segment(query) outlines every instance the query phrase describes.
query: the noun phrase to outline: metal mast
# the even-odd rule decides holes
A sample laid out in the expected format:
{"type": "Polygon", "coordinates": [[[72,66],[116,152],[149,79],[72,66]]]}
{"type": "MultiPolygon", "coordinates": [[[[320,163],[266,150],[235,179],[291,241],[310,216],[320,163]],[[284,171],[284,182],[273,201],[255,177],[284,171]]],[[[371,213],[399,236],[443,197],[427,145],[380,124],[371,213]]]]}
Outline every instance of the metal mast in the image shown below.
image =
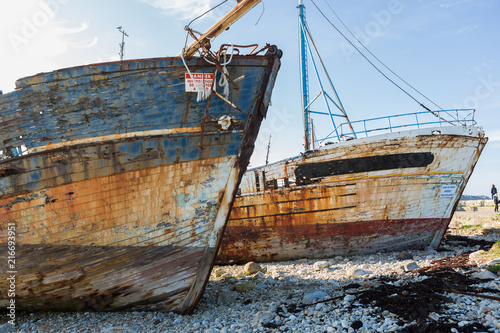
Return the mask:
{"type": "Polygon", "coordinates": [[[305,12],[305,8],[303,4],[303,0],[299,0],[299,6],[298,4],[299,14],[299,23],[300,45],[301,69],[301,76],[302,104],[304,127],[304,147],[306,151],[311,150],[311,137],[309,105],[309,88],[308,79],[307,56],[306,29],[305,12]]]}
{"type": "Polygon", "coordinates": [[[303,0],[299,0],[299,22],[300,44],[301,68],[301,74],[302,106],[304,122],[304,132],[305,150],[308,151],[316,149],[315,144],[318,141],[324,141],[331,138],[336,138],[339,142],[348,137],[357,137],[350,122],[340,99],[323,62],[306,23],[305,12],[305,7],[303,4],[303,0]],[[333,129],[326,137],[318,140],[314,137],[312,122],[312,115],[314,114],[326,116],[330,119],[333,129]],[[308,65],[307,53],[309,53],[320,91],[311,101],[309,98],[308,65]],[[351,132],[346,134],[340,134],[333,118],[344,119],[351,132]],[[317,111],[311,110],[312,105],[320,96],[324,100],[326,111],[317,111]],[[329,85],[334,98],[326,91],[321,76],[325,77],[326,81],[329,85]],[[320,75],[316,61],[316,57],[319,62],[319,66],[323,71],[323,75],[320,75]],[[340,113],[331,111],[333,105],[340,113]]]}
{"type": "Polygon", "coordinates": [[[270,149],[271,134],[269,137],[269,142],[267,148],[266,161],[266,165],[268,165],[268,161],[270,160],[268,160],[270,149]]]}
{"type": "Polygon", "coordinates": [[[124,40],[124,36],[129,37],[129,36],[123,29],[122,31],[122,26],[117,27],[117,28],[122,34],[122,43],[118,45],[120,45],[120,50],[119,54],[120,56],[120,60],[123,60],[124,56],[124,44],[125,46],[124,40]]]}

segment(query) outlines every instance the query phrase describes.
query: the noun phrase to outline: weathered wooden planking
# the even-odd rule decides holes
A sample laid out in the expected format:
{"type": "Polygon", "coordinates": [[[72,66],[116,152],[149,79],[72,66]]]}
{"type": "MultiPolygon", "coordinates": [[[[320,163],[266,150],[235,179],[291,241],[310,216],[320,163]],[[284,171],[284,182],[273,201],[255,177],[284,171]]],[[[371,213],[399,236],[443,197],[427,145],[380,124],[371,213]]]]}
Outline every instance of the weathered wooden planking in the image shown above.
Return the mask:
{"type": "MultiPolygon", "coordinates": [[[[157,309],[189,313],[195,306],[204,289],[238,185],[248,163],[261,122],[266,113],[279,64],[278,51],[274,49],[264,56],[234,56],[228,69],[232,78],[243,77],[237,88],[231,87],[229,99],[239,110],[216,96],[197,103],[196,94],[184,93],[184,66],[179,58],[151,59],[92,65],[62,70],[18,80],[18,90],[0,97],[0,127],[11,131],[0,130],[0,245],[5,247],[8,235],[7,226],[15,225],[16,249],[15,268],[7,267],[7,253],[0,252],[0,305],[9,305],[7,272],[16,269],[16,308],[30,310],[68,310],[157,309]],[[220,116],[231,116],[231,127],[225,130],[217,123],[220,116]]],[[[187,63],[192,72],[215,72],[215,67],[195,58],[187,63]]]]}
{"type": "MultiPolygon", "coordinates": [[[[187,163],[179,163],[172,166],[164,166],[157,170],[144,170],[143,177],[133,173],[123,173],[107,177],[102,177],[44,190],[41,199],[22,203],[28,207],[12,213],[4,206],[1,220],[15,221],[22,244],[28,244],[25,251],[18,250],[17,288],[20,298],[16,301],[20,308],[37,309],[32,305],[40,303],[58,310],[69,309],[70,303],[77,309],[84,308],[93,294],[97,296],[91,305],[94,310],[102,310],[111,305],[98,303],[99,299],[108,293],[125,287],[135,291],[122,306],[131,306],[167,292],[172,284],[183,284],[183,294],[178,294],[174,297],[182,300],[198,269],[197,263],[205,252],[209,237],[214,231],[214,221],[218,212],[216,203],[220,200],[225,179],[217,174],[218,170],[227,170],[229,165],[234,164],[235,159],[219,158],[228,161],[207,160],[192,166],[187,163]],[[209,184],[215,191],[207,191],[205,184],[198,182],[185,186],[186,191],[174,194],[185,179],[164,177],[173,168],[180,169],[186,178],[193,178],[203,172],[209,177],[219,179],[219,185],[214,181],[209,184]],[[157,271],[143,277],[144,281],[134,281],[134,274],[147,272],[147,267],[143,261],[152,261],[157,271]],[[36,281],[23,283],[25,275],[29,276],[35,272],[41,277],[36,281]],[[79,188],[93,188],[91,198],[80,195],[79,188]],[[77,291],[69,293],[58,293],[59,286],[69,286],[77,291]],[[52,281],[54,275],[61,275],[55,288],[52,281]],[[175,279],[160,274],[164,271],[176,275],[175,279]],[[76,294],[87,294],[81,301],[75,300],[76,294]],[[139,197],[125,200],[130,194],[139,193],[139,197]],[[125,274],[127,285],[120,282],[121,274],[125,274]],[[190,252],[197,253],[195,258],[185,258],[190,252]],[[195,193],[204,193],[204,199],[196,198],[195,193]],[[153,284],[154,287],[140,287],[146,283],[153,284]],[[53,198],[47,204],[43,198],[47,197],[53,198]],[[153,249],[156,255],[149,254],[153,249]]],[[[123,299],[123,295],[117,294],[116,299],[123,299]]],[[[40,194],[34,191],[33,196],[40,194]]]]}
{"type": "Polygon", "coordinates": [[[242,194],[236,198],[217,259],[217,263],[229,263],[253,261],[291,260],[301,258],[317,258],[341,255],[427,247],[436,248],[444,235],[457,203],[487,140],[478,128],[439,128],[441,135],[431,135],[433,129],[410,131],[363,139],[349,141],[305,155],[247,171],[242,181],[240,189],[242,194]],[[451,185],[452,195],[443,195],[443,189],[451,185]]]}

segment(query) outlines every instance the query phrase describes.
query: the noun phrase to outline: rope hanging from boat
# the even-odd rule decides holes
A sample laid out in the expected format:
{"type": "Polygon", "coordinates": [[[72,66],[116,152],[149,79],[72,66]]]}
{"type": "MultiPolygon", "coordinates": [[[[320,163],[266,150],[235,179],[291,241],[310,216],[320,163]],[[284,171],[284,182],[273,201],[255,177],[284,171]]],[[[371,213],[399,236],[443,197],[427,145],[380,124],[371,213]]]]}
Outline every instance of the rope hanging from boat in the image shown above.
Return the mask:
{"type": "MultiPolygon", "coordinates": [[[[229,60],[227,60],[227,50],[224,48],[221,52],[224,59],[223,63],[219,61],[219,65],[222,66],[222,74],[219,80],[219,86],[223,87],[224,91],[222,92],[227,99],[229,95],[229,83],[227,79],[228,76],[229,78],[229,72],[226,66],[227,65],[232,61],[232,59],[234,52],[234,46],[231,44],[228,45],[231,47],[231,51],[229,60]]],[[[204,54],[204,60],[209,63],[215,66],[215,62],[210,61],[204,54]]],[[[216,80],[214,80],[213,89],[214,91],[216,87],[216,80]]],[[[216,77],[217,72],[217,68],[215,74],[214,78],[215,77],[216,77]]]]}
{"type": "MultiPolygon", "coordinates": [[[[437,117],[442,118],[419,101],[412,95],[395,82],[379,69],[357,46],[340,31],[328,18],[315,3],[314,0],[310,0],[313,4],[320,13],[335,30],[355,49],[363,58],[383,76],[389,81],[402,91],[422,107],[426,110],[431,113],[437,117]]],[[[379,61],[378,58],[374,57],[379,61]]],[[[441,110],[443,109],[438,106],[441,110]]]]}
{"type": "MultiPolygon", "coordinates": [[[[214,81],[210,89],[206,89],[204,74],[202,82],[196,82],[198,93],[197,102],[206,99],[212,92],[229,104],[241,112],[241,110],[229,100],[229,84],[236,90],[240,89],[235,82],[245,77],[243,76],[236,79],[231,79],[226,65],[230,63],[235,52],[240,53],[231,44],[231,54],[228,61],[227,56],[228,49],[222,46],[220,50],[215,55],[211,50],[210,40],[216,37],[222,31],[229,28],[229,26],[260,2],[260,0],[238,0],[238,5],[213,25],[206,32],[202,34],[194,30],[189,27],[193,22],[228,1],[229,0],[225,0],[191,21],[185,28],[187,32],[185,45],[180,55],[190,77],[191,73],[184,58],[190,58],[194,53],[198,52],[203,59],[209,63],[215,65],[214,81]],[[223,96],[216,91],[216,80],[217,70],[222,73],[218,84],[224,89],[223,96]],[[187,40],[190,35],[195,40],[187,47],[187,40]],[[224,60],[224,64],[220,64],[222,56],[224,60]]],[[[267,44],[263,50],[268,48],[267,44]]]]}
{"type": "MultiPolygon", "coordinates": [[[[227,100],[229,97],[229,82],[227,78],[229,77],[229,71],[227,68],[227,66],[232,60],[234,52],[234,48],[231,44],[231,50],[229,60],[227,60],[227,50],[224,49],[221,53],[225,61],[221,62],[216,60],[212,61],[208,59],[206,54],[203,55],[205,61],[213,65],[218,64],[222,69],[222,74],[220,77],[218,82],[219,86],[223,88],[223,94],[227,100]]],[[[217,94],[216,88],[217,86],[217,80],[214,79],[211,89],[205,89],[205,78],[203,75],[203,83],[196,81],[198,93],[197,98],[197,102],[203,101],[209,97],[212,91],[217,94]]],[[[183,56],[184,52],[181,52],[181,58],[188,74],[192,77],[191,72],[183,56]]],[[[214,74],[214,78],[216,78],[218,70],[217,71],[218,66],[217,66],[214,74]]],[[[242,79],[243,77],[238,78],[234,80],[236,81],[242,79]]],[[[219,53],[219,59],[221,56],[219,53]]]]}
{"type": "MultiPolygon", "coordinates": [[[[207,49],[202,46],[205,53],[203,54],[204,60],[211,64],[215,64],[216,69],[214,75],[214,79],[213,84],[210,89],[205,89],[205,79],[203,76],[203,83],[199,83],[197,87],[198,91],[197,102],[204,100],[210,97],[212,92],[224,101],[234,108],[241,112],[243,111],[228,99],[229,93],[229,84],[231,84],[234,89],[238,90],[239,88],[235,82],[245,78],[245,74],[235,79],[234,80],[230,78],[226,65],[231,62],[234,51],[233,49],[230,58],[227,62],[226,59],[226,55],[227,51],[225,49],[217,51],[217,57],[211,52],[207,49]],[[225,97],[216,91],[216,82],[215,78],[219,69],[221,71],[221,75],[225,78],[218,81],[223,83],[225,97]],[[219,59],[221,54],[223,54],[225,60],[223,65],[220,64],[219,59]],[[212,60],[207,59],[207,57],[211,58],[212,60]]],[[[184,48],[180,55],[184,65],[189,75],[191,76],[191,73],[185,61],[184,56],[184,48]]],[[[188,31],[192,32],[191,28],[188,31]]],[[[264,49],[268,47],[266,46],[264,49]]]]}
{"type": "MultiPolygon", "coordinates": [[[[217,73],[217,67],[222,67],[222,73],[221,77],[219,81],[219,85],[224,88],[223,93],[227,100],[229,93],[229,84],[227,78],[229,75],[226,65],[230,63],[232,59],[234,49],[231,45],[231,52],[230,59],[226,62],[226,50],[223,51],[224,61],[223,63],[218,62],[212,54],[211,56],[215,61],[210,61],[207,56],[207,53],[202,54],[204,60],[213,65],[217,64],[220,66],[216,66],[216,70],[214,74],[214,78],[216,77],[217,73]]],[[[202,34],[190,28],[190,26],[193,22],[219,7],[225,3],[230,0],[225,0],[217,5],[211,8],[191,21],[189,23],[185,28],[187,32],[185,46],[182,51],[180,55],[184,65],[189,75],[192,77],[190,70],[187,65],[184,58],[185,49],[187,44],[188,36],[196,33],[201,36],[202,34]]],[[[198,95],[197,96],[197,102],[205,100],[210,96],[212,91],[216,92],[216,87],[217,83],[215,79],[213,85],[211,89],[205,89],[205,78],[203,75],[203,83],[196,82],[197,84],[198,95]]]]}
{"type": "MultiPolygon", "coordinates": [[[[199,102],[205,100],[210,96],[212,89],[205,89],[205,78],[203,74],[203,78],[202,83],[201,83],[195,80],[194,82],[197,86],[197,102],[199,102]]],[[[180,53],[180,55],[187,72],[192,79],[194,77],[193,76],[189,68],[186,63],[183,55],[184,51],[180,53]]]]}

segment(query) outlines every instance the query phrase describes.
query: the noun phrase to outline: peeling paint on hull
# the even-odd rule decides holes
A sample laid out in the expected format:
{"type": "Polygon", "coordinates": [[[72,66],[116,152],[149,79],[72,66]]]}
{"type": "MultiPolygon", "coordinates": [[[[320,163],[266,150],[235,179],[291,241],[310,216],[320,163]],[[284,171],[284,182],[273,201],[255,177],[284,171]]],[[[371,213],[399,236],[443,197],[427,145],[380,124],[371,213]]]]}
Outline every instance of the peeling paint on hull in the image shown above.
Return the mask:
{"type": "MultiPolygon", "coordinates": [[[[239,256],[230,262],[258,261],[263,262],[293,260],[301,258],[320,258],[341,255],[365,254],[394,249],[400,249],[423,248],[429,244],[429,239],[433,235],[427,230],[438,230],[449,221],[445,219],[422,219],[404,220],[364,221],[316,224],[298,223],[279,223],[276,219],[258,227],[234,226],[230,227],[231,232],[225,234],[224,245],[224,251],[219,254],[218,261],[224,257],[224,253],[238,250],[239,256]],[[253,246],[242,246],[249,243],[253,246]],[[232,249],[229,244],[235,244],[232,249]]],[[[224,263],[228,263],[233,257],[225,259],[224,263]]],[[[312,213],[307,218],[314,218],[312,213]]]]}
{"type": "Polygon", "coordinates": [[[477,128],[444,127],[439,129],[440,135],[432,135],[434,129],[408,131],[349,141],[311,153],[247,171],[242,181],[240,189],[242,194],[236,198],[217,258],[216,263],[241,263],[249,261],[265,262],[303,258],[319,258],[344,255],[429,247],[436,248],[443,237],[462,192],[487,141],[482,131],[477,128]]]}
{"type": "Polygon", "coordinates": [[[20,259],[18,264],[26,267],[18,272],[17,282],[20,287],[17,296],[16,307],[34,310],[68,311],[89,310],[99,311],[112,309],[116,310],[134,308],[154,309],[163,310],[167,307],[178,307],[189,292],[192,282],[196,277],[196,264],[204,255],[207,249],[194,247],[148,246],[114,246],[22,245],[17,248],[17,255],[20,259]],[[37,257],[33,259],[33,253],[38,253],[37,257]],[[28,269],[35,265],[36,269],[28,269]]]}
{"type": "MultiPolygon", "coordinates": [[[[66,69],[22,79],[17,82],[18,90],[0,97],[0,247],[6,248],[9,238],[9,227],[13,227],[15,236],[15,260],[10,262],[7,251],[0,251],[0,307],[10,303],[8,278],[14,270],[16,310],[91,310],[102,311],[124,309],[175,311],[181,313],[192,312],[203,292],[237,188],[248,163],[261,122],[266,113],[279,64],[276,51],[263,56],[235,56],[227,67],[232,78],[244,76],[236,90],[233,86],[228,97],[238,110],[216,96],[206,101],[196,102],[196,94],[184,93],[184,67],[180,58],[162,58],[99,64],[66,69]],[[224,129],[218,127],[217,120],[222,116],[231,116],[231,127],[224,129]]],[[[215,67],[198,58],[187,62],[192,72],[215,72],[215,67]]]]}

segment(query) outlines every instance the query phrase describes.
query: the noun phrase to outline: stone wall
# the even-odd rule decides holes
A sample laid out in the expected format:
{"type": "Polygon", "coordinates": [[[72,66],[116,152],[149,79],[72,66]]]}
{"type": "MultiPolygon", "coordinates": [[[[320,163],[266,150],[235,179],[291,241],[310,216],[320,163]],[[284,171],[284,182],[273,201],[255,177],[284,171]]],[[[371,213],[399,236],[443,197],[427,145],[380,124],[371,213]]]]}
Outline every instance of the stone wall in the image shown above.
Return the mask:
{"type": "Polygon", "coordinates": [[[457,207],[457,211],[468,211],[489,212],[493,212],[494,205],[493,200],[489,199],[490,200],[477,200],[459,201],[459,203],[457,207]]]}

